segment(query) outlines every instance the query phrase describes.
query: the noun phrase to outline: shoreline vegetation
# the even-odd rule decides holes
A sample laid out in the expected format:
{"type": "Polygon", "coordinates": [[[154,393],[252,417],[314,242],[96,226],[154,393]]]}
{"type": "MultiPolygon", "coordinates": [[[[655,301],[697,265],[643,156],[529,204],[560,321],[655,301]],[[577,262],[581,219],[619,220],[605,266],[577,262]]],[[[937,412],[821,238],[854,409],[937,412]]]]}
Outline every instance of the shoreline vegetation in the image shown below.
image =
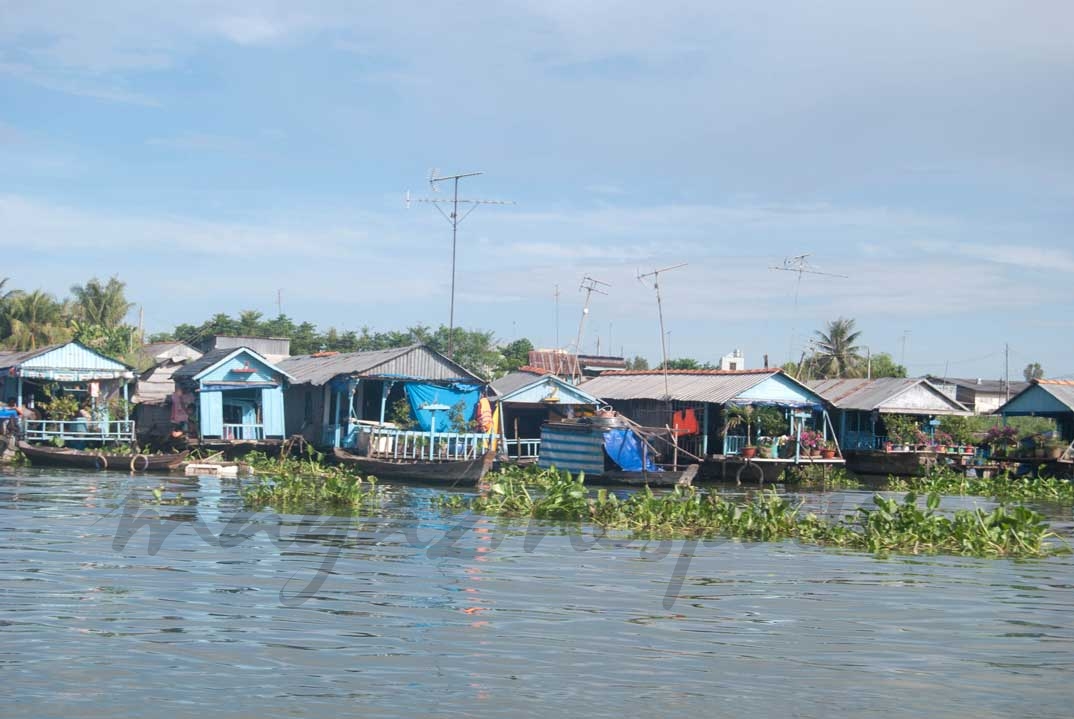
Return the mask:
{"type": "MultiPolygon", "coordinates": [[[[625,494],[587,486],[584,475],[532,467],[507,467],[488,475],[477,496],[444,491],[430,499],[433,506],[447,513],[470,512],[496,517],[590,524],[604,531],[620,531],[644,538],[726,538],[750,541],[793,541],[878,554],[943,554],[995,558],[1040,558],[1071,551],[1065,540],[1052,530],[1044,516],[1025,506],[1002,504],[989,511],[979,508],[940,512],[941,494],[966,494],[962,489],[989,490],[981,496],[999,496],[997,480],[985,480],[989,486],[959,483],[944,475],[908,480],[893,480],[895,491],[909,490],[901,500],[874,493],[871,506],[862,506],[839,518],[820,517],[772,489],[732,500],[702,488],[686,487],[655,495],[649,487],[625,494]],[[917,499],[925,497],[923,508],[917,499]]],[[[254,452],[247,458],[256,480],[240,491],[249,508],[292,511],[316,508],[379,511],[385,494],[375,477],[364,477],[348,468],[323,464],[323,456],[310,450],[304,458],[272,459],[254,452]]],[[[1030,479],[1018,499],[1041,498],[1074,501],[1068,481],[1030,479]]],[[[854,482],[847,476],[834,482],[854,482]]]]}

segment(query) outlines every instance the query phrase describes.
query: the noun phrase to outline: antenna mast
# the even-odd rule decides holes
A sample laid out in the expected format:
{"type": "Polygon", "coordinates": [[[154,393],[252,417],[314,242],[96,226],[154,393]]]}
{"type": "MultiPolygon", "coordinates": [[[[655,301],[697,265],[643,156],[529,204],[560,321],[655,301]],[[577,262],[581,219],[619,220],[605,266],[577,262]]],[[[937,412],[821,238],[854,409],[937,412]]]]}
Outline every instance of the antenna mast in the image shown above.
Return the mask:
{"type": "Polygon", "coordinates": [[[688,263],[681,264],[660,269],[644,274],[638,273],[637,279],[644,284],[645,278],[653,277],[653,288],[656,294],[660,327],[662,355],[663,360],[662,364],[663,368],[665,391],[665,400],[670,411],[671,404],[671,400],[669,388],[667,345],[662,312],[662,301],[659,283],[659,274],[686,266],[688,263]]]}
{"type": "Polygon", "coordinates": [[[793,351],[796,329],[800,286],[803,274],[809,274],[842,278],[849,278],[845,275],[819,271],[810,264],[807,259],[812,253],[806,253],[801,255],[785,258],[782,266],[770,266],[769,269],[793,272],[798,274],[795,285],[794,301],[792,317],[792,325],[788,349],[788,361],[793,360],[793,351]]]}
{"type": "Polygon", "coordinates": [[[449,325],[447,355],[449,359],[453,359],[455,287],[457,232],[458,225],[479,205],[514,205],[513,201],[474,199],[460,199],[458,195],[459,179],[482,175],[484,171],[480,171],[450,175],[438,175],[438,170],[432,169],[428,181],[432,192],[439,192],[438,182],[453,181],[453,199],[423,198],[411,198],[408,190],[405,199],[406,205],[409,209],[411,201],[423,203],[433,204],[440,213],[452,225],[451,297],[450,295],[449,325]],[[459,204],[471,205],[461,217],[458,210],[459,204]],[[443,211],[442,204],[451,205],[451,213],[443,211]]]}
{"type": "Polygon", "coordinates": [[[579,290],[585,292],[585,300],[579,325],[577,337],[574,345],[575,362],[572,371],[572,380],[577,383],[581,378],[581,368],[578,358],[581,351],[584,328],[589,311],[589,306],[592,293],[596,292],[607,296],[607,291],[602,287],[611,287],[609,283],[595,279],[586,274],[580,283],[579,290]]]}

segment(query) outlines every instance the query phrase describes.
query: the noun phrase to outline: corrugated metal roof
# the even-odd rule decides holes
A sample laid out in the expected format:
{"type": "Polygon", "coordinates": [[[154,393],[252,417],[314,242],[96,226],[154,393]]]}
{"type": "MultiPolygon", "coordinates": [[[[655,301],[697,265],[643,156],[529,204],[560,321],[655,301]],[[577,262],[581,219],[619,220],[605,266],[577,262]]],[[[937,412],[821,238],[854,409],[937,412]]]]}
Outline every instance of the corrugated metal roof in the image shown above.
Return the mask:
{"type": "Polygon", "coordinates": [[[323,385],[338,377],[380,377],[397,376],[439,381],[450,381],[461,380],[482,384],[486,381],[423,344],[418,344],[400,348],[347,353],[322,353],[292,357],[281,362],[279,366],[294,377],[296,384],[310,383],[317,387],[323,385]]]}
{"type": "Polygon", "coordinates": [[[294,377],[280,366],[273,363],[251,348],[241,347],[237,348],[222,348],[211,350],[198,359],[184,365],[173,373],[172,377],[175,381],[194,378],[235,354],[245,351],[272,370],[277,371],[282,371],[288,380],[294,381],[294,377]]]}
{"type": "Polygon", "coordinates": [[[131,370],[130,366],[99,352],[76,341],[72,341],[64,343],[48,345],[34,350],[13,352],[0,352],[0,370],[18,366],[57,369],[99,370],[106,371],[131,370]]]}
{"type": "Polygon", "coordinates": [[[491,383],[492,388],[498,396],[506,395],[530,384],[536,381],[542,377],[549,374],[545,372],[531,372],[521,370],[507,374],[491,383]]]}
{"type": "MultiPolygon", "coordinates": [[[[724,404],[781,371],[777,369],[759,370],[728,371],[710,370],[678,370],[669,372],[667,392],[672,400],[724,404]]],[[[593,396],[606,400],[652,399],[662,401],[665,397],[664,373],[660,371],[626,371],[605,373],[583,383],[579,386],[593,396]]]]}
{"type": "Polygon", "coordinates": [[[808,382],[808,386],[839,409],[869,411],[881,409],[886,403],[906,391],[919,385],[926,387],[954,411],[968,413],[968,409],[923,378],[904,378],[886,377],[870,380],[861,378],[816,380],[808,382]]]}
{"type": "Polygon", "coordinates": [[[1042,379],[1038,380],[1034,380],[1032,384],[1038,384],[1042,389],[1046,391],[1073,411],[1074,411],[1074,380],[1049,380],[1042,379]]]}

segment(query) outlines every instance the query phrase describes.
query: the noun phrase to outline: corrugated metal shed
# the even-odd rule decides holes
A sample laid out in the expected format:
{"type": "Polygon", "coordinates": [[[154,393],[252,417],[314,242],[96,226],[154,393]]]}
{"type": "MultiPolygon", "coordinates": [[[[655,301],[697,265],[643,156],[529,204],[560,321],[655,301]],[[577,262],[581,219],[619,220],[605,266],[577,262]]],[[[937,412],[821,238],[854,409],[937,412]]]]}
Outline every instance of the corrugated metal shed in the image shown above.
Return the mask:
{"type": "Polygon", "coordinates": [[[424,345],[417,344],[402,348],[348,353],[322,353],[288,358],[278,365],[295,378],[295,384],[323,385],[338,377],[405,378],[439,381],[461,381],[484,384],[485,380],[424,345]]]}
{"type": "Polygon", "coordinates": [[[527,383],[515,387],[509,391],[498,393],[498,401],[506,403],[529,404],[545,404],[557,406],[580,405],[598,405],[602,404],[601,400],[591,395],[580,387],[574,386],[553,374],[548,373],[536,376],[530,375],[527,383]]]}
{"type": "Polygon", "coordinates": [[[135,393],[130,400],[137,404],[163,404],[167,398],[171,396],[175,389],[173,373],[183,365],[179,363],[165,362],[146,371],[139,377],[135,393]]]}
{"type": "Polygon", "coordinates": [[[139,354],[155,364],[161,363],[166,361],[177,362],[196,360],[202,356],[202,352],[183,342],[163,342],[151,343],[144,345],[138,350],[139,354]]]}
{"type": "Polygon", "coordinates": [[[904,378],[887,377],[870,380],[860,378],[819,380],[809,381],[808,386],[837,408],[843,410],[878,411],[904,411],[907,407],[902,407],[892,410],[890,406],[896,404],[899,397],[908,393],[923,390],[934,398],[934,406],[925,408],[930,413],[936,413],[945,409],[950,413],[970,413],[969,409],[923,378],[904,378]]]}
{"type": "MultiPolygon", "coordinates": [[[[724,404],[783,371],[776,369],[728,371],[710,370],[677,370],[668,373],[668,391],[672,400],[724,404]]],[[[629,400],[640,399],[663,400],[665,396],[664,372],[659,371],[629,371],[625,372],[608,372],[582,383],[581,388],[592,395],[607,400],[629,400]]]]}
{"type": "Polygon", "coordinates": [[[1069,411],[1074,412],[1074,380],[1054,380],[1040,379],[1033,381],[1021,392],[996,411],[1001,414],[1034,413],[1054,412],[1064,407],[1069,411]],[[1050,398],[1050,402],[1041,395],[1050,398]]]}
{"type": "MultiPolygon", "coordinates": [[[[997,394],[1004,394],[1007,390],[1006,382],[1002,380],[994,380],[940,377],[929,375],[926,379],[935,384],[949,384],[978,393],[997,394]]],[[[1023,381],[1011,381],[1010,388],[1012,395],[1025,389],[1029,384],[1023,381]]]]}

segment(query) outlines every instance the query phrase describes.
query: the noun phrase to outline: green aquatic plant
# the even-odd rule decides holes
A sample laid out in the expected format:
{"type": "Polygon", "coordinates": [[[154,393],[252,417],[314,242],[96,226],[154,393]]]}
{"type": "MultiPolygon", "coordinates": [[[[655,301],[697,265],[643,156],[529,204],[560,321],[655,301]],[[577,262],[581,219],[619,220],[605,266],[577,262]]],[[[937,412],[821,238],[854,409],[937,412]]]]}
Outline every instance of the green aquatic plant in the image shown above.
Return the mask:
{"type": "Polygon", "coordinates": [[[797,488],[836,489],[856,489],[861,487],[861,483],[843,468],[829,465],[809,464],[805,464],[786,469],[782,479],[789,484],[794,484],[797,488]]]}
{"type": "Polygon", "coordinates": [[[602,488],[590,494],[582,477],[563,472],[541,473],[542,487],[525,482],[526,474],[504,473],[495,477],[483,494],[468,501],[455,496],[438,504],[444,509],[472,511],[493,516],[547,520],[588,522],[605,530],[622,530],[645,538],[722,537],[753,541],[797,540],[804,543],[837,546],[879,554],[902,553],[906,554],[943,553],[982,556],[1038,557],[1067,550],[1040,514],[1022,506],[954,511],[951,515],[939,512],[940,494],[930,493],[923,507],[918,506],[918,495],[911,491],[901,501],[876,495],[872,507],[862,507],[844,518],[828,519],[802,512],[801,507],[771,489],[744,500],[733,500],[693,487],[678,487],[659,496],[647,487],[623,497],[602,488]]]}
{"type": "Polygon", "coordinates": [[[1051,477],[1016,477],[1008,472],[1002,472],[990,478],[980,478],[968,477],[945,466],[934,466],[929,468],[923,476],[902,478],[888,477],[887,488],[896,491],[911,491],[921,493],[937,493],[951,495],[970,495],[990,497],[1003,501],[1015,501],[1036,500],[1063,503],[1074,503],[1074,484],[1068,480],[1051,477]]]}
{"type": "Polygon", "coordinates": [[[353,508],[376,503],[380,496],[375,476],[364,477],[344,466],[323,464],[324,455],[308,447],[303,457],[271,457],[259,452],[250,452],[245,458],[257,480],[240,491],[247,506],[258,507],[270,506],[284,511],[318,506],[345,507],[353,508]]]}

